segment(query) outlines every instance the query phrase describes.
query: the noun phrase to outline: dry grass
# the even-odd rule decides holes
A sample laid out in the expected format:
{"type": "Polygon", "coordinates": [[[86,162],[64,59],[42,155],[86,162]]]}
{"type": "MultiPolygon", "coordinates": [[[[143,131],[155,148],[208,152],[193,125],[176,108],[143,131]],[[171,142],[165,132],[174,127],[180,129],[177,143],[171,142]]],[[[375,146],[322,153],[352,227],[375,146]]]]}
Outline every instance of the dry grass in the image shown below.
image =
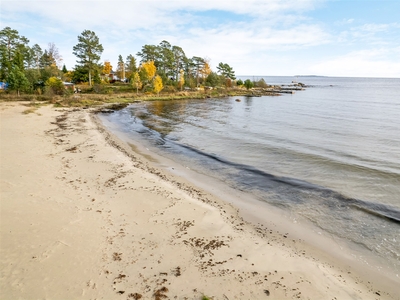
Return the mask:
{"type": "MultiPolygon", "coordinates": [[[[17,96],[16,94],[0,93],[0,101],[29,101],[33,103],[49,103],[53,104],[57,107],[90,107],[101,106],[105,104],[125,103],[132,103],[138,101],[157,101],[180,100],[214,98],[219,98],[229,96],[236,96],[248,94],[248,91],[242,89],[236,88],[227,89],[221,88],[206,91],[202,90],[196,91],[180,91],[160,93],[159,95],[149,92],[136,94],[136,92],[125,92],[121,91],[117,93],[106,94],[94,93],[89,92],[90,87],[86,86],[85,87],[81,86],[83,88],[82,93],[61,96],[41,95],[31,95],[29,94],[17,96]]],[[[24,112],[25,114],[32,113],[36,110],[32,107],[24,112]]]]}
{"type": "Polygon", "coordinates": [[[24,114],[28,114],[36,112],[37,109],[42,106],[48,105],[48,102],[38,102],[32,101],[29,103],[23,105],[28,107],[30,107],[22,112],[24,114]]]}
{"type": "Polygon", "coordinates": [[[38,109],[36,107],[32,107],[32,108],[27,109],[22,112],[24,114],[28,114],[33,113],[38,109]]]}

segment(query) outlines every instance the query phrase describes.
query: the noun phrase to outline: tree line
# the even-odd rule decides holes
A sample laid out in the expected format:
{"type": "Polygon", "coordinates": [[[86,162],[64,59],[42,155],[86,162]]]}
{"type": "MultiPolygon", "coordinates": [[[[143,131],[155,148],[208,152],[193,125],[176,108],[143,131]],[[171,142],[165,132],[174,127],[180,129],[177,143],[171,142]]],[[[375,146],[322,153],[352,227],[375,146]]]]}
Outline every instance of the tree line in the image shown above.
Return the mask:
{"type": "Polygon", "coordinates": [[[30,46],[28,38],[19,35],[19,31],[6,27],[0,31],[0,82],[5,82],[11,91],[31,93],[41,93],[49,90],[54,93],[65,93],[63,81],[69,81],[75,83],[105,84],[116,79],[129,83],[138,92],[139,90],[146,91],[152,90],[158,93],[165,87],[171,87],[175,89],[192,88],[202,85],[212,86],[223,85],[230,86],[235,78],[235,73],[229,65],[221,62],[217,67],[217,72],[212,71],[210,67],[210,60],[199,56],[187,57],[183,49],[164,40],[157,45],[144,45],[136,54],[139,61],[130,53],[124,61],[123,55],[119,55],[115,72],[109,61],[100,62],[104,48],[95,32],[86,29],[79,35],[77,44],[72,47],[72,52],[77,58],[76,64],[73,70],[68,70],[62,63],[62,57],[54,43],[49,43],[47,49],[43,49],[37,44],[30,46]]]}

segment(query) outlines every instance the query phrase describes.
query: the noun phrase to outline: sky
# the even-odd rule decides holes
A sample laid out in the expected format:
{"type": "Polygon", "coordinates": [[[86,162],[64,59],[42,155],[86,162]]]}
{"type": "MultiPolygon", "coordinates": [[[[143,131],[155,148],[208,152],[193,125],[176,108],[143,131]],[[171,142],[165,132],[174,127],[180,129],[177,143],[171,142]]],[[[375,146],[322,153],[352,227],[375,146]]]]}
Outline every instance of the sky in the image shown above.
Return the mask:
{"type": "Polygon", "coordinates": [[[30,40],[29,45],[39,44],[45,50],[50,42],[55,44],[63,58],[63,62],[69,70],[75,66],[77,58],[73,54],[72,47],[78,43],[78,36],[85,30],[91,30],[95,32],[104,48],[101,58],[102,62],[108,60],[115,69],[120,54],[125,58],[130,54],[135,55],[146,44],[157,45],[164,40],[183,49],[187,57],[197,56],[209,59],[213,71],[220,62],[229,64],[238,76],[283,76],[310,75],[356,77],[379,77],[400,78],[400,0],[196,0],[133,0],[129,1],[115,0],[53,0],[49,1],[35,0],[26,1],[12,0],[0,0],[0,28],[11,27],[30,40]]]}

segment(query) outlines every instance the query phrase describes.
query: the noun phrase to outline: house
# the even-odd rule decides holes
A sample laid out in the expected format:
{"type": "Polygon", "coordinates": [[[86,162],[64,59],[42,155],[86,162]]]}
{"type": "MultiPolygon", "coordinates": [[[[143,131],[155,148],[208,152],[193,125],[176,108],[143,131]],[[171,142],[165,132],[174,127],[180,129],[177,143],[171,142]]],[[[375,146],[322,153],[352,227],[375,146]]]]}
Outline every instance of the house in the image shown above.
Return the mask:
{"type": "Polygon", "coordinates": [[[70,90],[71,92],[75,92],[75,84],[70,82],[63,82],[64,87],[66,90],[70,90]]]}

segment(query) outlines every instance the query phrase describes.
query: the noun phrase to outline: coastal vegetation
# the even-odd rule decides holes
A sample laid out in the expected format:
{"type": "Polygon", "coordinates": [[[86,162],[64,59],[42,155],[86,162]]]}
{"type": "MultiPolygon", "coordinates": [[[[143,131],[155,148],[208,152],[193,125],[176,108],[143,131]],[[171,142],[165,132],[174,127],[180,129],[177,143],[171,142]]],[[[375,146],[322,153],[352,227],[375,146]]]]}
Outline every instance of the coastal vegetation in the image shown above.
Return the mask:
{"type": "Polygon", "coordinates": [[[241,95],[249,95],[249,91],[253,86],[264,89],[255,93],[276,94],[278,88],[269,86],[262,80],[257,82],[236,80],[235,72],[229,64],[220,62],[215,72],[210,68],[210,58],[197,56],[188,57],[183,49],[164,40],[157,45],[145,45],[134,55],[128,54],[125,60],[120,54],[115,70],[109,61],[100,62],[104,48],[95,32],[86,29],[78,36],[76,45],[71,45],[72,52],[77,58],[76,65],[69,71],[63,62],[62,56],[54,43],[49,43],[47,49],[43,49],[37,44],[29,45],[29,39],[20,35],[18,31],[9,27],[0,30],[0,80],[1,84],[0,95],[2,100],[15,100],[48,101],[60,105],[77,106],[97,105],[103,103],[128,102],[147,99],[160,100],[215,97],[241,95]]]}

